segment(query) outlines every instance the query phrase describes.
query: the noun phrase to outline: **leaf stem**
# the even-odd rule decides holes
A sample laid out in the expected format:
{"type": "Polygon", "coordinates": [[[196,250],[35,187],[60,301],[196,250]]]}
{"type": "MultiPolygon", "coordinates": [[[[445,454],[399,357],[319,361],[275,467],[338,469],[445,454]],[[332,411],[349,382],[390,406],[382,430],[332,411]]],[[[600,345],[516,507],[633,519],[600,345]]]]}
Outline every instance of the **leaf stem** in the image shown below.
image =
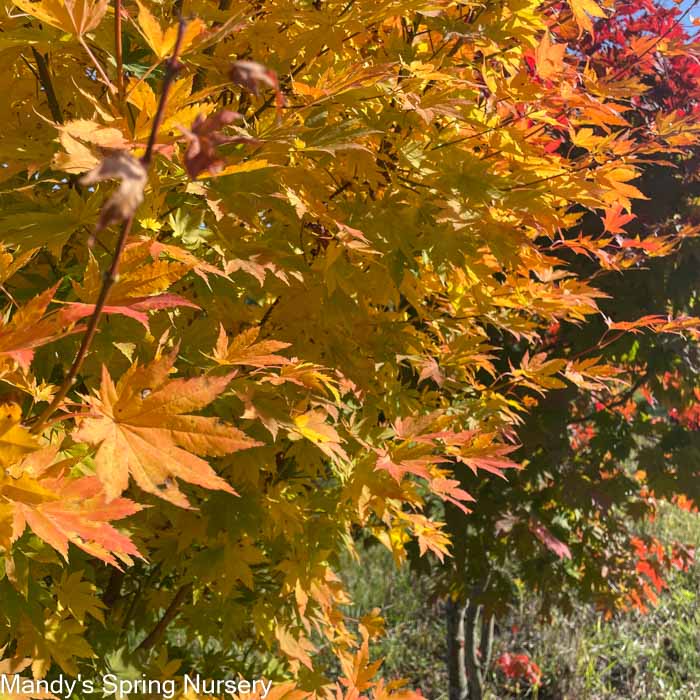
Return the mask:
{"type": "Polygon", "coordinates": [[[586,422],[595,418],[599,414],[622,405],[628,401],[634,394],[649,378],[649,372],[645,372],[642,376],[638,378],[635,382],[618,397],[609,403],[603,404],[601,408],[569,420],[566,425],[568,426],[586,422]]]}
{"type": "Polygon", "coordinates": [[[125,96],[127,97],[133,93],[144,81],[148,79],[153,72],[161,65],[162,61],[158,60],[155,64],[151,65],[147,70],[126,92],[125,96]]]}
{"type": "Polygon", "coordinates": [[[15,307],[19,308],[19,304],[18,303],[14,297],[7,289],[4,285],[5,284],[0,284],[0,292],[1,290],[15,307]]]}
{"type": "MultiPolygon", "coordinates": [[[[64,380],[52,401],[40,415],[30,430],[35,434],[40,432],[74,384],[97,331],[98,324],[111,289],[117,279],[120,260],[133,224],[134,217],[132,214],[123,224],[115,248],[111,264],[105,276],[92,314],[88,322],[80,347],[64,380]]],[[[177,38],[171,58],[166,63],[166,71],[159,103],[152,127],[146,152],[141,160],[145,168],[150,165],[157,134],[163,119],[164,112],[171,85],[180,68],[179,57],[185,25],[184,20],[180,19],[177,38]]]]}

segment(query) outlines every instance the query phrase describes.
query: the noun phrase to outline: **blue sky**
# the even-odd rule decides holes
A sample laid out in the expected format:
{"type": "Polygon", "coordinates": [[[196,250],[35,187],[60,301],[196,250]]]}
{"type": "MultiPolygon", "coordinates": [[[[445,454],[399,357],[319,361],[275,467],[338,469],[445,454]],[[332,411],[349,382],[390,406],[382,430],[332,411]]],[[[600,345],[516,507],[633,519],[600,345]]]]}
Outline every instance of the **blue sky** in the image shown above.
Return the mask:
{"type": "MultiPolygon", "coordinates": [[[[684,26],[689,30],[697,30],[697,27],[693,27],[690,20],[692,16],[700,17],[700,2],[696,2],[694,9],[690,10],[689,14],[686,17],[683,22],[684,26]]],[[[691,7],[694,3],[693,0],[683,0],[680,4],[680,9],[684,11],[691,7]]],[[[667,2],[664,4],[674,4],[676,3],[667,2]]]]}

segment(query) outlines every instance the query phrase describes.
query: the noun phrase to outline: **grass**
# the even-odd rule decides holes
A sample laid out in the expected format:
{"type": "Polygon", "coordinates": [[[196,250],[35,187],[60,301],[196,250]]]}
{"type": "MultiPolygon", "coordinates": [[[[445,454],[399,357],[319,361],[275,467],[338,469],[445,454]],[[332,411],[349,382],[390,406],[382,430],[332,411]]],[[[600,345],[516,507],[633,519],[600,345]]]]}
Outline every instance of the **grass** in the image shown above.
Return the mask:
{"type": "Polygon", "coordinates": [[[343,574],[351,592],[353,603],[347,611],[351,617],[358,618],[378,606],[385,621],[386,634],[373,646],[373,653],[384,660],[380,674],[387,679],[405,678],[412,688],[420,688],[427,698],[444,700],[447,696],[447,672],[444,660],[446,654],[445,625],[440,602],[431,603],[430,581],[412,572],[408,566],[396,567],[390,552],[379,544],[360,551],[360,563],[346,559],[343,574]]]}
{"type": "Polygon", "coordinates": [[[700,571],[696,566],[692,571],[673,576],[669,591],[662,595],[658,606],[645,615],[634,612],[614,621],[606,622],[590,608],[580,608],[568,619],[556,614],[550,624],[539,623],[524,625],[529,610],[534,616],[535,601],[529,600],[508,621],[519,626],[517,633],[502,634],[497,641],[497,653],[508,650],[527,653],[542,669],[543,685],[536,693],[526,688],[508,688],[503,679],[492,679],[489,698],[535,697],[539,700],[615,700],[643,698],[650,700],[700,699],[700,606],[697,595],[700,571]]]}

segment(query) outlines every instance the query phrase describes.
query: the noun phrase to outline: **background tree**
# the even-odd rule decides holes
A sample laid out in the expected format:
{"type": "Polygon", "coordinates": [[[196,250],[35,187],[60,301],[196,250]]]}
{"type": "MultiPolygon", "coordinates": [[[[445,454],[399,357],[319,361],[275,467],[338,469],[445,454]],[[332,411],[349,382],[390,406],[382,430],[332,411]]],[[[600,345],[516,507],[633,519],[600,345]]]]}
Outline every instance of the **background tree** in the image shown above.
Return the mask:
{"type": "MultiPolygon", "coordinates": [[[[464,661],[459,661],[459,644],[450,643],[452,697],[481,697],[483,676],[495,668],[490,657],[494,614],[502,613],[516,594],[516,581],[541,594],[542,611],[546,614],[555,606],[568,613],[581,601],[595,605],[610,615],[633,606],[645,612],[665,587],[665,573],[670,567],[684,568],[694,555],[692,546],[639,537],[639,520],[654,515],[658,498],[689,507],[698,496],[694,437],[685,429],[692,424],[697,382],[697,336],[694,331],[666,334],[668,318],[692,315],[695,309],[697,256],[697,136],[698,90],[697,47],[682,24],[690,12],[646,3],[622,3],[573,49],[579,61],[600,80],[620,79],[620,90],[632,90],[626,113],[632,139],[656,138],[670,122],[682,128],[667,144],[663,163],[650,161],[636,184],[648,199],[636,202],[631,215],[613,206],[602,220],[587,213],[551,248],[582,276],[592,278],[608,298],[600,301],[601,317],[587,324],[553,323],[540,347],[585,364],[586,358],[605,363],[620,382],[615,388],[570,376],[566,387],[530,400],[537,403],[518,432],[525,469],[509,477],[507,485],[464,477],[461,485],[476,496],[477,503],[468,517],[448,505],[447,519],[456,544],[455,558],[445,563],[446,581],[459,602],[448,605],[447,636],[466,639],[464,661]]],[[[580,146],[564,125],[549,126],[557,153],[576,155],[580,146]]],[[[504,347],[502,370],[534,349],[499,338],[504,347]]],[[[565,21],[567,6],[554,6],[551,21],[561,39],[574,35],[565,21]]],[[[588,132],[589,139],[606,141],[606,129],[599,127],[588,132]]],[[[537,80],[537,55],[528,60],[537,80]]]]}

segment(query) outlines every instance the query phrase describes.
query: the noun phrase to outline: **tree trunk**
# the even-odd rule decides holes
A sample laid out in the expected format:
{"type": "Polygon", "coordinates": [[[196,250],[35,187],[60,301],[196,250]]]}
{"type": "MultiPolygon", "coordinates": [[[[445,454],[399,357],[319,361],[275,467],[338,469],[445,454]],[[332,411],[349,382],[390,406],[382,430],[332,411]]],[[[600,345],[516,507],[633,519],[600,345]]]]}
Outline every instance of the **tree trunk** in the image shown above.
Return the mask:
{"type": "Polygon", "coordinates": [[[484,684],[490,671],[495,621],[495,615],[485,613],[483,606],[469,601],[465,604],[448,599],[446,609],[449,695],[449,700],[483,700],[484,692],[484,684]]]}
{"type": "Polygon", "coordinates": [[[449,690],[448,695],[450,700],[466,700],[468,696],[467,678],[465,660],[465,613],[466,607],[461,603],[448,598],[446,609],[447,645],[447,657],[449,690]]]}
{"type": "Polygon", "coordinates": [[[481,656],[480,660],[483,671],[483,678],[486,679],[491,670],[491,666],[495,620],[495,616],[491,613],[487,615],[482,608],[482,622],[481,629],[480,650],[481,656]]]}
{"type": "Polygon", "coordinates": [[[467,673],[468,691],[468,696],[469,700],[482,700],[483,696],[483,687],[484,675],[481,660],[478,653],[479,647],[479,643],[477,639],[477,632],[481,609],[481,606],[469,601],[465,609],[464,622],[465,646],[464,653],[467,673]]]}

